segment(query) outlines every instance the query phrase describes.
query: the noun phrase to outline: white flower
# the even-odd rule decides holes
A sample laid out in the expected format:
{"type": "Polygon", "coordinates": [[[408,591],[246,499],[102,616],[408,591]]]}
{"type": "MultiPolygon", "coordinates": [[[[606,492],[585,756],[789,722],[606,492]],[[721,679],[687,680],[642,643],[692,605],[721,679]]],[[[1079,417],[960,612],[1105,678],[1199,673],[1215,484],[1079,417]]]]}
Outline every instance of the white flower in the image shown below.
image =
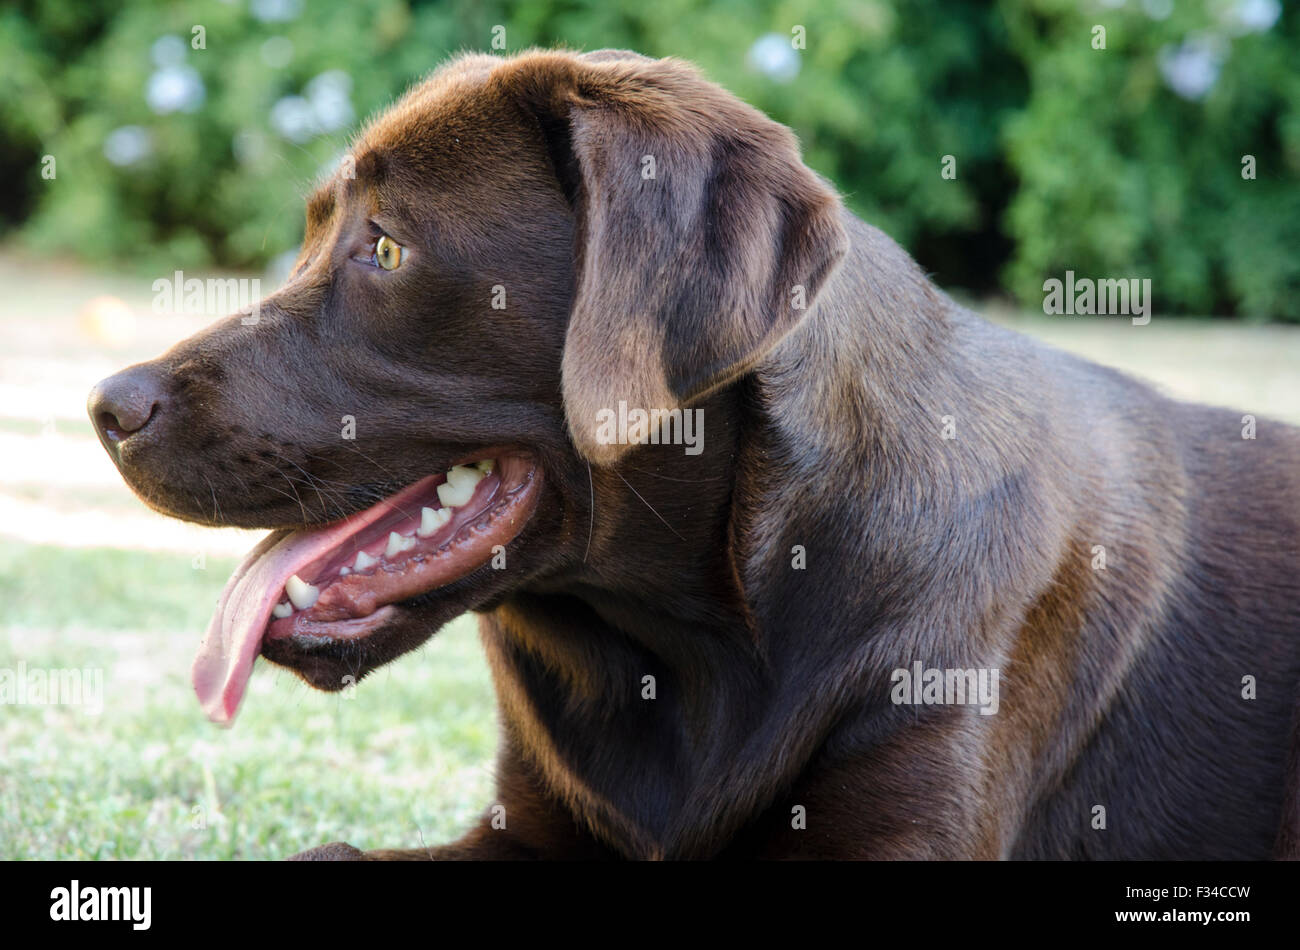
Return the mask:
{"type": "Polygon", "coordinates": [[[353,121],[355,113],[349,97],[352,81],[347,74],[338,69],[319,74],[306,84],[303,95],[285,96],[274,104],[270,117],[271,125],[283,136],[295,142],[303,143],[317,136],[345,127],[353,121]]]}
{"type": "Polygon", "coordinates": [[[313,111],[319,131],[324,132],[332,131],[346,126],[352,122],[355,115],[350,99],[350,93],[352,82],[348,74],[340,70],[330,70],[315,77],[308,83],[304,91],[313,111]]]}
{"type": "Polygon", "coordinates": [[[798,53],[793,47],[790,37],[775,33],[762,35],[752,46],[747,57],[750,66],[775,81],[785,83],[792,81],[799,73],[801,66],[801,60],[798,53]]]}
{"type": "Polygon", "coordinates": [[[184,65],[173,65],[160,68],[151,75],[146,88],[146,100],[155,113],[164,114],[178,111],[195,112],[203,103],[206,93],[202,79],[194,68],[184,65]]]}
{"type": "Polygon", "coordinates": [[[1281,14],[1281,6],[1278,0],[1238,0],[1224,11],[1221,18],[1225,25],[1235,34],[1240,35],[1253,32],[1264,32],[1271,28],[1281,14]]]}
{"type": "Polygon", "coordinates": [[[1172,13],[1174,6],[1173,0],[1143,0],[1142,5],[1144,13],[1151,19],[1160,21],[1167,19],[1172,13]]]}
{"type": "Polygon", "coordinates": [[[1226,42],[1219,37],[1211,35],[1197,35],[1188,38],[1179,46],[1165,46],[1159,51],[1158,64],[1165,81],[1174,92],[1185,99],[1198,100],[1204,97],[1217,81],[1227,50],[1226,42]]]}
{"type": "Polygon", "coordinates": [[[302,0],[253,0],[250,4],[250,11],[257,20],[264,22],[286,22],[294,19],[300,14],[302,7],[302,0]]]}
{"type": "Polygon", "coordinates": [[[186,42],[181,37],[174,35],[166,35],[159,37],[151,46],[151,58],[155,66],[162,68],[177,65],[184,61],[188,48],[186,42]]]}
{"type": "Polygon", "coordinates": [[[139,126],[129,125],[116,128],[104,139],[103,152],[108,161],[120,167],[132,166],[145,158],[152,152],[152,143],[148,131],[139,126]]]}
{"type": "Polygon", "coordinates": [[[308,100],[300,96],[292,95],[283,97],[273,105],[270,115],[271,124],[279,134],[293,142],[305,143],[317,135],[315,115],[308,100]]]}

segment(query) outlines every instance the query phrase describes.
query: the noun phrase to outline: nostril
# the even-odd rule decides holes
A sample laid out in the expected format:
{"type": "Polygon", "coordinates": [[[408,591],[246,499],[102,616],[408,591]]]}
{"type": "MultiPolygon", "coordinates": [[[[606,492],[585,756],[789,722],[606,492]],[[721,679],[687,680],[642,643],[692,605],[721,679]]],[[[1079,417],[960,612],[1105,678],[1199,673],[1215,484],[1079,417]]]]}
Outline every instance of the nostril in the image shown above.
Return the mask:
{"type": "Polygon", "coordinates": [[[152,373],[138,366],[102,381],[93,388],[88,399],[89,416],[104,441],[116,443],[145,428],[158,413],[160,404],[158,383],[152,373]]]}
{"type": "Polygon", "coordinates": [[[110,440],[119,441],[129,435],[139,431],[146,426],[158,407],[154,404],[149,407],[149,414],[142,420],[135,416],[125,413],[120,415],[110,411],[102,411],[98,413],[95,420],[99,428],[110,440]]]}
{"type": "Polygon", "coordinates": [[[117,441],[121,435],[121,427],[119,421],[113,413],[106,411],[102,411],[95,414],[94,419],[98,430],[104,434],[109,440],[117,441]]]}

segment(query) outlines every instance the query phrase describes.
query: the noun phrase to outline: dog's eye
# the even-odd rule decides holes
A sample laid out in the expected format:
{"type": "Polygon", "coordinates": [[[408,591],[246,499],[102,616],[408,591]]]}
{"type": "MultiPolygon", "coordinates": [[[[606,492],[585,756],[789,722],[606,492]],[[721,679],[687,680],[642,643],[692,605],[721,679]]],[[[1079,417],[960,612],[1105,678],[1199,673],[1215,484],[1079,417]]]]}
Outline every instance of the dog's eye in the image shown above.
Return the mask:
{"type": "Polygon", "coordinates": [[[390,272],[400,266],[404,253],[404,248],[385,235],[378,238],[375,247],[375,258],[377,265],[390,272]]]}

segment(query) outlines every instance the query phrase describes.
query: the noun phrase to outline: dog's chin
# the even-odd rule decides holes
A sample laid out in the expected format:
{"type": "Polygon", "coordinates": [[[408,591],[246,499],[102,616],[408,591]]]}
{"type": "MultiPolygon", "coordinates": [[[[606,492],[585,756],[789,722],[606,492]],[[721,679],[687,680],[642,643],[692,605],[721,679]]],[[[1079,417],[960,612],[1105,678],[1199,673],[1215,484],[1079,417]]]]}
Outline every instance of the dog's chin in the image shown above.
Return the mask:
{"type": "Polygon", "coordinates": [[[346,688],[374,669],[419,646],[447,621],[506,592],[513,573],[506,569],[506,549],[533,519],[541,490],[541,471],[532,455],[513,450],[462,461],[444,473],[426,477],[377,504],[340,521],[309,529],[274,531],[251,552],[228,582],[193,668],[194,687],[205,710],[214,721],[228,724],[236,713],[257,655],[292,670],[312,686],[329,691],[346,688]]]}
{"type": "Polygon", "coordinates": [[[414,601],[382,608],[377,623],[362,637],[339,639],[293,636],[275,639],[264,638],[260,655],[268,661],[292,671],[314,688],[329,692],[342,690],[356,683],[373,671],[423,644],[443,625],[476,605],[473,595],[466,604],[431,594],[414,601]],[[436,599],[434,605],[423,602],[436,599]]]}

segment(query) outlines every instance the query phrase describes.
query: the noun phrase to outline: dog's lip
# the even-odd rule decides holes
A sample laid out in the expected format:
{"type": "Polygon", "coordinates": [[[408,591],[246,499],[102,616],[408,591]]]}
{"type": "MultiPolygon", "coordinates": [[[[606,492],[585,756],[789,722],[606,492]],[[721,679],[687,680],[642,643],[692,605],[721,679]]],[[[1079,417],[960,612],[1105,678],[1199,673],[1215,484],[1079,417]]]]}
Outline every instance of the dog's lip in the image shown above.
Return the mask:
{"type": "MultiPolygon", "coordinates": [[[[192,680],[203,710],[214,723],[229,724],[236,714],[254,664],[268,634],[272,609],[284,598],[284,586],[291,575],[306,572],[328,561],[336,550],[375,524],[418,505],[443,479],[442,474],[428,476],[359,513],[332,524],[300,530],[280,529],[272,532],[249,553],[228,581],[193,665],[192,680]]],[[[518,451],[493,454],[481,453],[476,457],[502,459],[503,482],[493,491],[504,496],[470,518],[470,532],[474,536],[463,542],[458,538],[424,557],[433,567],[421,563],[421,593],[441,587],[480,566],[482,551],[511,540],[530,519],[536,506],[540,473],[533,456],[518,451]],[[473,523],[482,513],[493,523],[488,530],[479,530],[473,523]],[[511,463],[516,474],[507,483],[504,472],[511,463]]],[[[380,629],[401,609],[392,605],[414,593],[371,604],[361,616],[329,616],[328,623],[309,616],[310,610],[294,615],[295,629],[281,629],[282,635],[291,635],[295,641],[359,639],[380,629]]],[[[390,585],[387,592],[404,590],[390,585]]]]}

